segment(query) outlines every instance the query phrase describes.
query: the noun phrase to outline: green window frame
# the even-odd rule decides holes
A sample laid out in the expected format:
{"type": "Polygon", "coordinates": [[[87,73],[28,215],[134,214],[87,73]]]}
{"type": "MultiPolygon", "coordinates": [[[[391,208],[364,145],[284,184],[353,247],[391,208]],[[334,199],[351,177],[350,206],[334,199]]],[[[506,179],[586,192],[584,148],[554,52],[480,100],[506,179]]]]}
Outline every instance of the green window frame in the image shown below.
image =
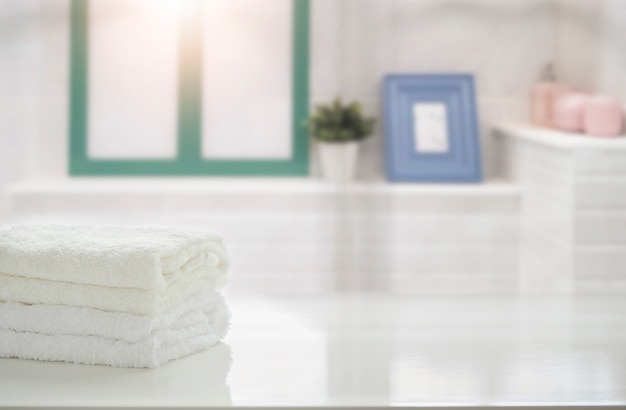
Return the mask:
{"type": "Polygon", "coordinates": [[[173,159],[130,159],[108,160],[90,159],[87,154],[88,106],[88,65],[89,23],[88,14],[89,0],[71,0],[71,62],[69,138],[70,176],[303,176],[309,174],[309,149],[308,134],[305,123],[309,110],[309,0],[293,0],[293,32],[292,137],[292,157],[286,160],[202,159],[202,123],[201,112],[202,56],[201,16],[197,13],[192,24],[181,24],[181,52],[179,58],[178,145],[177,157],[173,159]]]}

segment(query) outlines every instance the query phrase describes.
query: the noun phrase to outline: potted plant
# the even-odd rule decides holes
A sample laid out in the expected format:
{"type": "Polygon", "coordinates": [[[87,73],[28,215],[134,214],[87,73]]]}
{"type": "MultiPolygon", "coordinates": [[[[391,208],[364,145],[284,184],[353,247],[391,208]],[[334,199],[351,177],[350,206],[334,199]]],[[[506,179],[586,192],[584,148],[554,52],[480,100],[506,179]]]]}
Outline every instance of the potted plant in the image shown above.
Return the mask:
{"type": "Polygon", "coordinates": [[[326,179],[336,182],[350,182],[354,177],[358,152],[359,142],[372,134],[375,124],[375,118],[363,116],[361,104],[357,102],[353,102],[346,105],[342,104],[342,100],[338,98],[331,103],[318,105],[309,121],[309,127],[312,137],[319,142],[319,149],[322,172],[326,179]]]}

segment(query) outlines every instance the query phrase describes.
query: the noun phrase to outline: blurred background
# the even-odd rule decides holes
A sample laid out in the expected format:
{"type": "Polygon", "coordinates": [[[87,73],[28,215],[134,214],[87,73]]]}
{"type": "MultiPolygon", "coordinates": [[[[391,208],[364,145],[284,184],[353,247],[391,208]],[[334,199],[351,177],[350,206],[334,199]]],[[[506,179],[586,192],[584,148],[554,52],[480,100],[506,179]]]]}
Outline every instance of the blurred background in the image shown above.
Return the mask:
{"type": "Polygon", "coordinates": [[[233,312],[233,329],[226,342],[232,349],[233,365],[226,385],[227,368],[214,365],[216,358],[228,362],[231,350],[208,352],[204,359],[188,358],[152,373],[108,373],[106,368],[50,367],[46,373],[34,361],[7,366],[0,384],[12,392],[4,404],[47,405],[138,405],[153,406],[215,403],[214,386],[236,405],[454,405],[623,404],[626,368],[623,297],[626,287],[626,138],[601,138],[558,131],[535,120],[536,101],[559,84],[571,92],[606,95],[622,116],[626,95],[626,0],[0,0],[0,226],[29,222],[182,226],[215,231],[224,236],[233,260],[228,296],[233,312]],[[395,74],[471,74],[475,81],[483,180],[475,184],[390,182],[383,78],[395,74]],[[306,123],[310,113],[337,98],[362,104],[360,119],[376,118],[371,135],[357,143],[358,153],[324,153],[329,144],[309,135],[306,123]],[[355,177],[349,178],[351,160],[355,160],[355,177]],[[328,163],[341,177],[330,178],[328,163]],[[556,78],[545,77],[550,66],[556,78]]]}
{"type": "Polygon", "coordinates": [[[622,157],[605,149],[597,161],[603,174],[577,175],[581,159],[545,146],[509,147],[507,135],[494,135],[494,127],[506,123],[530,123],[530,94],[546,66],[552,64],[561,83],[626,99],[626,2],[618,0],[371,0],[251,1],[91,0],[1,0],[0,5],[0,219],[3,225],[27,221],[64,221],[87,223],[172,224],[215,230],[229,242],[234,262],[231,291],[296,295],[346,291],[390,292],[404,294],[489,294],[611,292],[626,291],[620,267],[626,258],[625,198],[613,193],[624,192],[622,157]],[[391,184],[385,180],[381,79],[389,73],[443,73],[472,72],[476,81],[485,183],[472,185],[438,184],[391,184]],[[337,97],[362,103],[365,114],[378,118],[374,135],[361,143],[355,180],[339,184],[326,181],[319,168],[318,144],[310,140],[301,123],[309,109],[337,97]],[[192,118],[202,117],[202,129],[194,131],[192,118]],[[598,204],[584,201],[596,197],[598,204]]]}

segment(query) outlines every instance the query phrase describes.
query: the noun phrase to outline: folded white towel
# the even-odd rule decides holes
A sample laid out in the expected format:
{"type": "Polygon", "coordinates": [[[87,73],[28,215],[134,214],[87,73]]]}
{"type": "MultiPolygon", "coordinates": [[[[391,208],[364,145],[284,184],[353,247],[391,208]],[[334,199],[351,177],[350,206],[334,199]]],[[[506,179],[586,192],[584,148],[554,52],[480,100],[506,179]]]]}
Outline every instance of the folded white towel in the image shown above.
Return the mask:
{"type": "Polygon", "coordinates": [[[189,298],[166,314],[145,316],[122,313],[115,313],[91,308],[56,305],[33,305],[20,303],[0,302],[0,329],[55,335],[96,336],[120,340],[131,343],[136,343],[154,335],[172,335],[181,330],[197,324],[207,323],[210,316],[217,309],[222,309],[225,304],[222,296],[213,290],[193,295],[189,298]]]}
{"type": "Polygon", "coordinates": [[[221,269],[213,268],[211,269],[197,269],[181,277],[169,284],[164,291],[132,288],[117,288],[28,278],[0,273],[0,300],[11,302],[34,304],[61,305],[88,307],[107,311],[127,313],[141,315],[156,315],[166,312],[190,296],[203,290],[218,289],[226,283],[226,272],[221,269]]]}
{"type": "Polygon", "coordinates": [[[96,365],[100,364],[121,367],[154,368],[165,363],[214,346],[222,340],[228,330],[229,314],[223,299],[218,299],[215,308],[206,314],[205,319],[187,326],[153,333],[148,337],[134,343],[98,336],[85,336],[39,333],[0,329],[0,357],[30,359],[48,361],[58,361],[96,365]]]}
{"type": "Polygon", "coordinates": [[[16,276],[63,282],[122,288],[131,288],[162,291],[170,284],[191,271],[207,269],[226,271],[228,267],[228,259],[222,240],[216,235],[182,229],[90,226],[36,225],[20,225],[0,231],[0,273],[16,276]]]}

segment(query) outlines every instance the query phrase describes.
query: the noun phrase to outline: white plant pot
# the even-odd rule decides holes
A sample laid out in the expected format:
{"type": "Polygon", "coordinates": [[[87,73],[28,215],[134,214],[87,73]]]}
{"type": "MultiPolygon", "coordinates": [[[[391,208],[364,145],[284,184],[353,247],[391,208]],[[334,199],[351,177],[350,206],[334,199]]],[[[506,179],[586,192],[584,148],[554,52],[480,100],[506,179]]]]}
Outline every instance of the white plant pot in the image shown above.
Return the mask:
{"type": "Polygon", "coordinates": [[[319,150],[322,172],[326,180],[337,183],[346,183],[352,181],[355,175],[357,159],[358,155],[359,143],[355,141],[351,142],[333,143],[319,142],[319,150]]]}

